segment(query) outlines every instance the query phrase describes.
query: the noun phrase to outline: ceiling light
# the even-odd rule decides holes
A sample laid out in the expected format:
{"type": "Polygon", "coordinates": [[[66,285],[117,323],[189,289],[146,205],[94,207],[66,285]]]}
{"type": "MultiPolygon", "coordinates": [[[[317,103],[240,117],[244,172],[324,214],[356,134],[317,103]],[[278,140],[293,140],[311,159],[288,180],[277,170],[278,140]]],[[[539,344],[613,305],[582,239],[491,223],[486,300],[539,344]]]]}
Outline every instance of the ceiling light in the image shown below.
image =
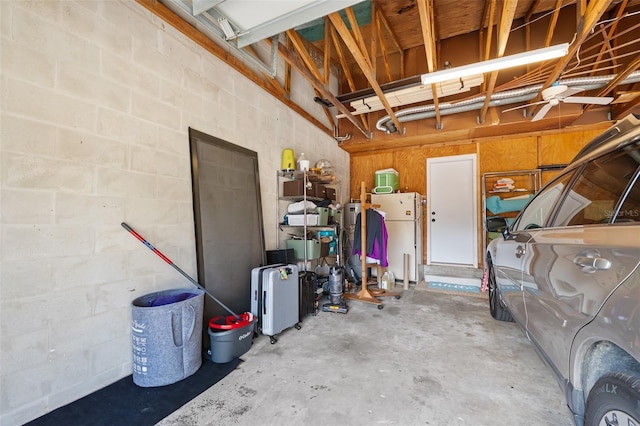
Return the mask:
{"type": "MultiPolygon", "coordinates": [[[[433,99],[433,95],[431,85],[417,85],[419,86],[406,87],[391,91],[383,92],[388,103],[392,107],[401,106],[425,101],[433,99]]],[[[438,97],[442,98],[456,94],[467,92],[472,88],[481,85],[484,79],[482,74],[476,74],[478,75],[461,78],[457,80],[452,80],[438,85],[437,90],[438,97]]],[[[351,101],[350,105],[353,110],[351,114],[356,115],[382,110],[385,107],[377,96],[371,96],[359,100],[351,101]]]]}
{"type": "Polygon", "coordinates": [[[567,54],[569,43],[565,43],[558,45],[494,59],[473,64],[466,65],[420,75],[422,85],[432,84],[468,76],[476,74],[480,74],[532,63],[539,62],[561,57],[567,54]]]}
{"type": "Polygon", "coordinates": [[[236,37],[236,34],[229,21],[225,18],[220,18],[219,17],[218,22],[221,28],[224,33],[227,40],[232,39],[236,37]]]}

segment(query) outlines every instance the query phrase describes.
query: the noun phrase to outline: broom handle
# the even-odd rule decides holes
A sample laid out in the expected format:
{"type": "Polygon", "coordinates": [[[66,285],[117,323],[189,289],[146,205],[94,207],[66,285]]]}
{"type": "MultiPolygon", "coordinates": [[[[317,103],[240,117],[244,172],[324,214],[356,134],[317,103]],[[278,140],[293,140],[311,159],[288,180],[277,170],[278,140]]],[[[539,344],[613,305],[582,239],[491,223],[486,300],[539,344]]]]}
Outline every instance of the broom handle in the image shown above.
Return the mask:
{"type": "Polygon", "coordinates": [[[241,318],[229,308],[214,296],[210,292],[191,277],[180,268],[176,265],[167,257],[153,246],[134,230],[124,222],[121,224],[123,228],[129,232],[163,260],[175,269],[197,287],[205,292],[210,297],[221,306],[235,317],[236,319],[241,320],[241,318]]]}

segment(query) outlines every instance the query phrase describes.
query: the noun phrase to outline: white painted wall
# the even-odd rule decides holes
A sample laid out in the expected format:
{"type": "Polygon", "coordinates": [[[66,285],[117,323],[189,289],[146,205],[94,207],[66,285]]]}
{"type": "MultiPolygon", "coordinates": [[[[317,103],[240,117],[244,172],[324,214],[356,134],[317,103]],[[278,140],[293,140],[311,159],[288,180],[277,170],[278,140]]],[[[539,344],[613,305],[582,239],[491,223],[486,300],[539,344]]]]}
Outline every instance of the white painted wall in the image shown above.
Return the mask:
{"type": "Polygon", "coordinates": [[[131,374],[130,302],[138,296],[157,290],[188,285],[185,280],[119,226],[123,220],[129,223],[184,270],[195,277],[196,262],[187,128],[191,127],[258,152],[267,249],[275,248],[275,172],[280,166],[281,149],[289,147],[315,161],[324,157],[334,163],[340,179],[348,184],[349,158],[335,141],[133,1],[25,1],[0,1],[1,68],[0,331],[0,424],[21,424],[131,374]]]}

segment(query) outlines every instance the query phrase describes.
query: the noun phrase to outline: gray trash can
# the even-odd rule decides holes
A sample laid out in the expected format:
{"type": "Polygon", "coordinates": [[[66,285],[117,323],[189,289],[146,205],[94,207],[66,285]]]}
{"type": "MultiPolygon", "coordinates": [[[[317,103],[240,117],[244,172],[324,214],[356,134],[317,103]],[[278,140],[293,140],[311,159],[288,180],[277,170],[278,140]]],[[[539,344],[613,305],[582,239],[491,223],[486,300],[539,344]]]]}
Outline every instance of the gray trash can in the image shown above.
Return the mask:
{"type": "Polygon", "coordinates": [[[136,385],[143,387],[151,387],[168,385],[188,377],[197,371],[202,363],[202,331],[204,300],[204,291],[197,289],[173,289],[147,294],[132,301],[132,338],[133,360],[133,380],[136,385]]]}

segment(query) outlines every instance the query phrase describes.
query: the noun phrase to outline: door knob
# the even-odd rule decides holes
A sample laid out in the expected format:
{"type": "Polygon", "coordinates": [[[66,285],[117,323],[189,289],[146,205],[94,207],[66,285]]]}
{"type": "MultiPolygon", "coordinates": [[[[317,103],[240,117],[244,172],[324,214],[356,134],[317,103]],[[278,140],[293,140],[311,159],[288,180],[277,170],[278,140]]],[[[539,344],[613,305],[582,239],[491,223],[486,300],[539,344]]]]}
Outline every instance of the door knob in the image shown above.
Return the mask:
{"type": "Polygon", "coordinates": [[[520,245],[516,247],[515,254],[516,258],[519,258],[523,256],[526,252],[525,248],[522,246],[520,245]]]}
{"type": "Polygon", "coordinates": [[[437,220],[434,218],[432,218],[431,221],[434,222],[437,220]]]}

